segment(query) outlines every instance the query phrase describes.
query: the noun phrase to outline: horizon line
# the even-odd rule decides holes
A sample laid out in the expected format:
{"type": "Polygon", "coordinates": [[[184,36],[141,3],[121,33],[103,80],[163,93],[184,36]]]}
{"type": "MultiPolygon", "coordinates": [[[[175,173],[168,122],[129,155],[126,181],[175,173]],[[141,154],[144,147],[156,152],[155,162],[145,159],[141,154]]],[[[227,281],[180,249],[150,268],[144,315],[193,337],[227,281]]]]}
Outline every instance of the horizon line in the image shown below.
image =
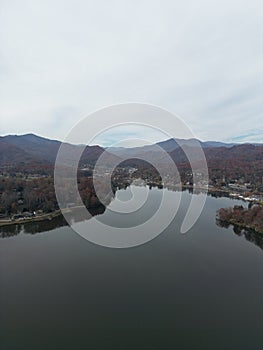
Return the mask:
{"type": "MultiPolygon", "coordinates": [[[[154,141],[151,144],[154,144],[163,142],[168,141],[172,139],[179,140],[196,140],[200,142],[210,142],[221,143],[231,145],[231,144],[235,145],[250,144],[259,144],[259,145],[263,144],[263,140],[262,142],[256,141],[250,140],[252,141],[245,140],[247,141],[242,141],[240,140],[242,136],[234,136],[233,141],[229,140],[227,141],[208,139],[209,140],[204,140],[197,137],[187,138],[189,139],[175,137],[166,139],[162,139],[154,141]],[[239,139],[239,141],[234,141],[235,139],[239,139]]],[[[65,142],[65,140],[62,140],[58,138],[54,138],[34,133],[35,132],[29,132],[27,133],[7,133],[0,135],[0,138],[2,138],[10,136],[14,136],[21,137],[30,135],[49,140],[54,141],[61,142],[65,142]]],[[[94,143],[86,144],[84,145],[93,146],[99,146],[105,148],[114,147],[116,146],[107,145],[105,141],[104,145],[103,143],[94,143]]],[[[145,146],[150,145],[145,143],[144,145],[134,146],[129,147],[121,146],[117,146],[115,147],[126,148],[141,147],[145,146]]],[[[79,145],[83,145],[84,143],[79,142],[81,143],[75,144],[77,143],[73,143],[71,144],[79,145]]],[[[243,137],[244,137],[248,135],[244,135],[243,137]]]]}

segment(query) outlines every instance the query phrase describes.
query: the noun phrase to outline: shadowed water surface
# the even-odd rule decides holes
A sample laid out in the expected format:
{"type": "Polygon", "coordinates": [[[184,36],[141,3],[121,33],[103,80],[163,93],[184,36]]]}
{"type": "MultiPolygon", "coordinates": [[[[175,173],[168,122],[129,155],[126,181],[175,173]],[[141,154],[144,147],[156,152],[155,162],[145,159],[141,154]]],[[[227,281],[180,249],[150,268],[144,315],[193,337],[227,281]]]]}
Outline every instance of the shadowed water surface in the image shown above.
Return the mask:
{"type": "MultiPolygon", "coordinates": [[[[216,209],[240,204],[240,201],[223,198],[208,197],[204,211],[194,227],[184,236],[178,232],[192,195],[183,191],[181,206],[174,220],[162,234],[148,243],[132,249],[109,249],[92,244],[79,236],[59,217],[53,221],[1,228],[0,251],[1,255],[0,276],[1,331],[0,344],[2,350],[33,349],[173,349],[261,350],[263,339],[262,327],[263,321],[263,252],[254,237],[234,233],[232,228],[221,228],[216,223],[216,209]]],[[[149,198],[141,212],[126,218],[127,227],[149,217],[160,201],[162,191],[155,188],[150,191],[149,198]]],[[[99,219],[125,228],[125,221],[107,209],[89,221],[99,219]]],[[[170,206],[178,200],[178,192],[172,192],[170,206]]]]}

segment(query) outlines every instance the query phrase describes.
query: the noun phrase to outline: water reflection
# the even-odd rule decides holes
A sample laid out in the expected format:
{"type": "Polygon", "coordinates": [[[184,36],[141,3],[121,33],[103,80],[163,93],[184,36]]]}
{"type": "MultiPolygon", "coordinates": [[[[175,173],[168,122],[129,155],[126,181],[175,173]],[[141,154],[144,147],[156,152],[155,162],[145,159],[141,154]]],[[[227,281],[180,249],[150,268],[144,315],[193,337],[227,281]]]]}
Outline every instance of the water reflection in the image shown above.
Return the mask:
{"type": "MultiPolygon", "coordinates": [[[[63,215],[55,217],[51,220],[47,220],[37,221],[26,223],[19,223],[0,227],[0,238],[6,238],[16,236],[21,233],[26,234],[35,234],[43,232],[51,231],[64,226],[69,226],[63,215]]],[[[252,230],[245,230],[235,226],[233,228],[234,233],[239,236],[244,236],[248,241],[253,243],[263,249],[263,235],[259,234],[252,230]]],[[[71,212],[67,213],[67,217],[71,223],[75,223],[80,222],[87,219],[87,214],[86,210],[81,209],[77,208],[71,208],[71,212]]],[[[105,212],[106,208],[104,205],[100,205],[94,208],[89,208],[90,218],[94,216],[101,215],[105,212]]],[[[212,192],[208,192],[208,196],[219,198],[227,198],[232,201],[232,200],[227,193],[220,191],[214,191],[212,192]]],[[[217,226],[229,228],[229,224],[223,222],[217,221],[217,226]]],[[[182,191],[188,193],[192,196],[193,190],[190,188],[183,188],[182,191]]],[[[179,190],[175,187],[166,187],[169,191],[178,192],[179,190]]],[[[195,193],[200,194],[206,193],[201,189],[195,193]]],[[[148,189],[152,189],[159,186],[150,185],[148,189]]],[[[119,190],[126,191],[123,188],[119,190]]],[[[216,217],[216,212],[214,214],[216,217]]]]}
{"type": "Polygon", "coordinates": [[[228,228],[231,226],[233,226],[233,232],[240,237],[243,237],[248,241],[254,244],[263,250],[263,235],[251,229],[244,229],[238,226],[230,224],[226,222],[220,220],[216,220],[216,223],[219,227],[228,228]]]}
{"type": "MultiPolygon", "coordinates": [[[[54,230],[60,227],[69,226],[63,215],[59,216],[55,217],[51,220],[45,219],[47,220],[36,221],[25,223],[26,224],[21,223],[12,225],[8,225],[0,227],[0,238],[6,238],[15,236],[21,233],[28,234],[34,234],[54,230]]],[[[77,208],[74,209],[72,208],[71,212],[67,214],[68,218],[70,215],[70,220],[73,224],[73,222],[79,222],[87,219],[86,212],[81,209],[77,208]]],[[[94,216],[103,214],[106,208],[102,205],[95,208],[89,209],[90,218],[94,216]]]]}

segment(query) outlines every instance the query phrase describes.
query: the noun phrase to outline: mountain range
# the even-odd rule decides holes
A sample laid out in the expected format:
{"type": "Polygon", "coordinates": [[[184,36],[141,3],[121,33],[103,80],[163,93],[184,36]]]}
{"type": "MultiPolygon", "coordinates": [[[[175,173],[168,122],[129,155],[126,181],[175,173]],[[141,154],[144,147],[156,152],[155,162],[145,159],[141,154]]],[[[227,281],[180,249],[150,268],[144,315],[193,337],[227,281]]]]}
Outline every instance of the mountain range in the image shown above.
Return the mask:
{"type": "MultiPolygon", "coordinates": [[[[26,134],[24,135],[11,135],[0,137],[0,168],[5,169],[11,169],[19,171],[38,172],[46,172],[50,173],[53,169],[58,151],[62,141],[48,139],[32,134],[26,134]]],[[[94,146],[86,146],[80,161],[80,165],[88,164],[90,165],[94,165],[101,154],[106,151],[101,147],[96,145],[94,146]]],[[[112,161],[117,157],[109,153],[107,158],[110,163],[112,161]]],[[[74,145],[68,145],[70,146],[73,150],[80,146],[74,145]]]]}
{"type": "MultiPolygon", "coordinates": [[[[86,146],[80,161],[80,166],[89,165],[94,165],[102,153],[106,152],[106,158],[110,164],[113,161],[131,158],[144,158],[147,153],[148,160],[151,156],[155,161],[162,158],[161,152],[158,152],[158,146],[167,152],[177,164],[187,162],[185,154],[180,145],[184,145],[184,148],[191,148],[191,152],[194,154],[196,146],[200,145],[204,152],[210,167],[219,167],[217,168],[236,166],[246,168],[250,166],[262,166],[263,158],[263,144],[239,144],[210,141],[205,142],[195,139],[184,140],[182,139],[170,139],[165,141],[159,142],[155,145],[149,145],[140,147],[128,148],[104,148],[98,145],[92,146],[86,146]]],[[[33,172],[43,172],[52,171],[61,142],[57,140],[52,140],[32,134],[24,135],[10,135],[0,137],[0,169],[9,169],[33,172]]],[[[134,161],[132,162],[126,161],[126,165],[130,164],[134,165],[134,161]]],[[[75,148],[80,146],[74,145],[69,146],[75,148]]]]}

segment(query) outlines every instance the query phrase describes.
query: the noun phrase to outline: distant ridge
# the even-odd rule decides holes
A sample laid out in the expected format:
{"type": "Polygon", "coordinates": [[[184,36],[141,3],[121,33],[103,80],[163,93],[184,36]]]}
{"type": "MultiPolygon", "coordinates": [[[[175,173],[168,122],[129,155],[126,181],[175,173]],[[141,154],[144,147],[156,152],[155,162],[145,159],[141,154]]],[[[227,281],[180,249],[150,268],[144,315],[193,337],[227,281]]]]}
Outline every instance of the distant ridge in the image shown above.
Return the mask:
{"type": "MultiPolygon", "coordinates": [[[[102,153],[106,152],[106,158],[110,164],[113,160],[118,162],[123,159],[142,158],[147,154],[148,159],[152,158],[160,161],[163,157],[160,152],[156,151],[156,146],[157,145],[166,151],[176,163],[180,163],[188,161],[180,145],[194,149],[198,144],[202,147],[207,159],[210,163],[210,165],[224,167],[226,160],[230,164],[247,163],[255,161],[259,162],[263,162],[263,144],[246,144],[226,143],[215,141],[201,141],[197,139],[175,139],[177,138],[159,142],[156,145],[150,145],[140,147],[128,148],[119,147],[115,148],[104,148],[98,145],[92,146],[86,146],[80,161],[80,165],[94,165],[102,153]]],[[[37,171],[36,169],[43,171],[53,169],[56,158],[61,142],[57,140],[53,140],[30,133],[23,135],[9,135],[0,137],[0,170],[13,168],[17,171],[19,169],[30,171],[37,171]]],[[[70,145],[70,147],[80,147],[77,145],[70,145]]],[[[129,160],[124,163],[129,166],[129,160]]]]}
{"type": "Polygon", "coordinates": [[[191,147],[196,147],[196,143],[198,142],[202,148],[208,148],[213,147],[211,148],[220,147],[227,147],[227,148],[231,147],[235,145],[235,143],[226,143],[215,141],[201,141],[197,139],[193,138],[194,139],[181,139],[174,138],[164,141],[156,143],[165,150],[169,152],[170,152],[177,148],[181,145],[185,145],[191,147]]]}
{"type": "MultiPolygon", "coordinates": [[[[188,147],[192,147],[190,148],[196,147],[200,145],[204,150],[207,149],[225,148],[227,149],[236,146],[247,145],[251,145],[248,143],[243,144],[233,143],[227,143],[216,141],[201,141],[195,138],[189,139],[184,139],[172,138],[167,140],[159,142],[153,145],[149,145],[138,147],[129,148],[119,147],[110,147],[106,149],[110,152],[120,157],[125,157],[129,156],[132,157],[141,156],[146,153],[153,152],[157,152],[156,145],[160,147],[169,153],[181,148],[181,146],[188,147]]],[[[262,146],[263,144],[251,144],[254,146],[262,146]]]]}
{"type": "MultiPolygon", "coordinates": [[[[19,169],[31,171],[37,171],[38,168],[43,172],[47,168],[48,170],[53,169],[56,158],[61,142],[57,140],[52,140],[32,134],[26,134],[24,135],[9,135],[0,137],[0,167],[5,168],[4,169],[12,167],[15,169],[19,169]]],[[[90,165],[94,165],[101,154],[105,152],[104,148],[97,145],[92,146],[86,146],[81,158],[80,164],[90,165]]],[[[110,161],[117,157],[109,153],[107,159],[110,161]]],[[[70,145],[70,147],[75,148],[80,147],[77,145],[70,145]]]]}

